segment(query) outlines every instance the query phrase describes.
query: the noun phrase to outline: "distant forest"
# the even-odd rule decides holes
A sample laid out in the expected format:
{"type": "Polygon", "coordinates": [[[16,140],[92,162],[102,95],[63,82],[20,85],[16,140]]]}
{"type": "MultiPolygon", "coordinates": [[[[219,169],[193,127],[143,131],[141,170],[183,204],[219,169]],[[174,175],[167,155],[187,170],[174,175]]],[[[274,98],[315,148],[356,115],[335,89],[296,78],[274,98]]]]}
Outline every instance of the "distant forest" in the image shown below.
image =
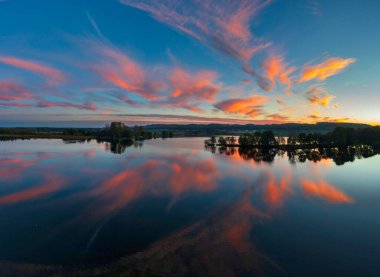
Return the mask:
{"type": "Polygon", "coordinates": [[[113,122],[102,128],[0,128],[0,139],[39,138],[86,139],[95,139],[103,141],[115,141],[128,144],[137,141],[148,139],[194,136],[200,136],[213,135],[205,144],[228,146],[264,146],[295,145],[311,146],[315,145],[332,146],[341,146],[362,144],[380,146],[380,127],[374,127],[363,124],[339,123],[300,124],[246,125],[232,125],[220,124],[198,125],[156,125],[138,126],[130,127],[121,122],[113,122]],[[224,135],[221,138],[218,134],[224,135]],[[234,137],[239,136],[238,140],[234,137]]]}
{"type": "MultiPolygon", "coordinates": [[[[199,136],[222,135],[239,135],[247,132],[264,131],[271,131],[276,135],[281,135],[286,136],[292,133],[325,133],[333,131],[336,127],[352,128],[354,129],[372,127],[370,125],[351,123],[325,123],[312,124],[300,124],[296,123],[276,124],[259,125],[251,124],[242,125],[236,124],[152,124],[143,126],[143,130],[154,133],[159,134],[165,131],[167,134],[171,133],[176,136],[199,136]]],[[[82,128],[35,127],[23,128],[0,128],[0,134],[34,134],[39,133],[62,134],[65,130],[68,132],[92,135],[98,132],[105,128],[82,128]]],[[[110,127],[111,123],[105,127],[110,127]]],[[[119,122],[114,122],[115,124],[119,124],[119,122]]]]}
{"type": "Polygon", "coordinates": [[[142,126],[129,127],[125,124],[121,122],[113,122],[107,125],[103,128],[0,128],[0,138],[6,139],[7,138],[16,138],[14,139],[23,138],[27,139],[30,138],[51,138],[74,139],[80,140],[81,139],[94,139],[106,141],[115,141],[127,143],[131,143],[135,141],[158,138],[168,138],[173,137],[173,132],[165,130],[159,131],[148,131],[142,126]]]}

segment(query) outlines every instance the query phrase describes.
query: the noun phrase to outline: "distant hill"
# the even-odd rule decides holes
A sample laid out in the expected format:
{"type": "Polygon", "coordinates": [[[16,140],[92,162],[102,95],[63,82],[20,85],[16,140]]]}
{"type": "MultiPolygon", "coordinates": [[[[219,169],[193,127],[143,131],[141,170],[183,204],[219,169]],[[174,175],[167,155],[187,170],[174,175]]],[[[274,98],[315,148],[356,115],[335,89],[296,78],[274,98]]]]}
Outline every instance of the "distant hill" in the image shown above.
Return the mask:
{"type": "Polygon", "coordinates": [[[155,124],[147,125],[143,128],[150,131],[161,131],[165,130],[170,131],[175,131],[199,133],[203,133],[207,134],[212,133],[219,133],[228,134],[270,130],[278,134],[300,133],[301,132],[310,133],[314,132],[325,133],[332,131],[337,127],[341,127],[354,128],[354,129],[370,127],[370,125],[353,123],[339,123],[322,122],[315,124],[302,124],[296,123],[274,124],[261,125],[249,124],[242,125],[236,124],[155,124]]]}

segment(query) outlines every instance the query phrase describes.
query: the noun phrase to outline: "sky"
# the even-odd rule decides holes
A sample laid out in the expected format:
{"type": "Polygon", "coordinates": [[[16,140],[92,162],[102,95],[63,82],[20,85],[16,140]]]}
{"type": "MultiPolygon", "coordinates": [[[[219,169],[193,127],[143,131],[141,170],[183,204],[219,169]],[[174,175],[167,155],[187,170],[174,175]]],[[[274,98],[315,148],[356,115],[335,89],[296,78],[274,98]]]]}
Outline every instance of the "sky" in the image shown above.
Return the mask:
{"type": "Polygon", "coordinates": [[[334,0],[181,0],[33,0],[0,0],[0,126],[52,126],[97,127],[111,121],[122,121],[130,124],[173,123],[177,124],[202,123],[270,124],[292,122],[306,123],[325,122],[354,122],[380,125],[380,37],[378,27],[380,23],[380,2],[376,0],[334,0]]]}

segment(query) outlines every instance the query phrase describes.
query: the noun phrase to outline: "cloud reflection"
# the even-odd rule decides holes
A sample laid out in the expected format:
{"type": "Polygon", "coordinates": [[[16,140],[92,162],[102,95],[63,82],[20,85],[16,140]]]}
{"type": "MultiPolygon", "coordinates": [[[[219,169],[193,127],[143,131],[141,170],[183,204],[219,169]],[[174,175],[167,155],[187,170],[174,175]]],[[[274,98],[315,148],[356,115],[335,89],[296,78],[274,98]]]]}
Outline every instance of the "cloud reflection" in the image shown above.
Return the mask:
{"type": "Polygon", "coordinates": [[[171,195],[174,201],[182,195],[190,191],[201,192],[209,192],[215,190],[217,186],[216,183],[218,175],[218,170],[213,160],[208,159],[192,161],[178,154],[173,156],[162,157],[158,160],[149,160],[135,167],[126,169],[116,174],[104,182],[93,191],[88,194],[88,196],[97,198],[97,200],[103,203],[95,208],[95,213],[99,212],[101,216],[122,208],[137,199],[148,195],[161,196],[171,195]]]}
{"type": "Polygon", "coordinates": [[[0,197],[0,204],[8,204],[17,203],[34,199],[42,197],[55,192],[59,190],[65,186],[66,182],[61,178],[63,177],[50,173],[45,173],[45,182],[40,185],[34,187],[5,195],[0,197]]]}
{"type": "MultiPolygon", "coordinates": [[[[188,275],[196,275],[200,272],[206,272],[211,276],[257,275],[261,276],[269,272],[282,272],[281,268],[273,261],[258,250],[252,243],[250,234],[253,227],[269,217],[251,205],[251,197],[255,190],[251,187],[243,191],[235,201],[226,207],[175,233],[156,242],[148,248],[136,254],[125,257],[120,261],[119,265],[126,274],[134,272],[141,274],[178,274],[185,271],[188,275]]],[[[112,274],[113,268],[107,268],[112,274]]]]}
{"type": "Polygon", "coordinates": [[[332,204],[349,203],[354,203],[354,199],[350,197],[342,191],[323,180],[318,182],[313,182],[309,180],[303,179],[301,182],[302,189],[305,195],[311,197],[315,197],[320,198],[332,204]]]}

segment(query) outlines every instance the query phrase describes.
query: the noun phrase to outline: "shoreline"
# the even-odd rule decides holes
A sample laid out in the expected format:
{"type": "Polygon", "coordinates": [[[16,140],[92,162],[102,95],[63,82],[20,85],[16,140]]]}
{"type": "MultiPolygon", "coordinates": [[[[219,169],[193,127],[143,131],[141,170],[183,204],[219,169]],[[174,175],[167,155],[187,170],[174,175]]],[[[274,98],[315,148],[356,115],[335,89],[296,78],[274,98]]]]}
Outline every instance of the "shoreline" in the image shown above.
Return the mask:
{"type": "Polygon", "coordinates": [[[247,149],[270,149],[289,150],[306,149],[327,148],[339,148],[353,146],[370,146],[375,148],[379,146],[376,145],[367,145],[363,144],[351,145],[336,145],[326,144],[320,145],[310,144],[288,145],[250,145],[228,144],[224,145],[218,144],[206,144],[207,147],[216,147],[225,148],[229,147],[247,149]]]}
{"type": "Polygon", "coordinates": [[[9,134],[1,134],[0,136],[0,140],[3,139],[12,139],[16,140],[19,139],[58,139],[77,140],[97,139],[97,137],[93,136],[86,136],[80,135],[82,136],[74,135],[52,134],[24,134],[26,135],[20,134],[15,135],[9,134]]]}

